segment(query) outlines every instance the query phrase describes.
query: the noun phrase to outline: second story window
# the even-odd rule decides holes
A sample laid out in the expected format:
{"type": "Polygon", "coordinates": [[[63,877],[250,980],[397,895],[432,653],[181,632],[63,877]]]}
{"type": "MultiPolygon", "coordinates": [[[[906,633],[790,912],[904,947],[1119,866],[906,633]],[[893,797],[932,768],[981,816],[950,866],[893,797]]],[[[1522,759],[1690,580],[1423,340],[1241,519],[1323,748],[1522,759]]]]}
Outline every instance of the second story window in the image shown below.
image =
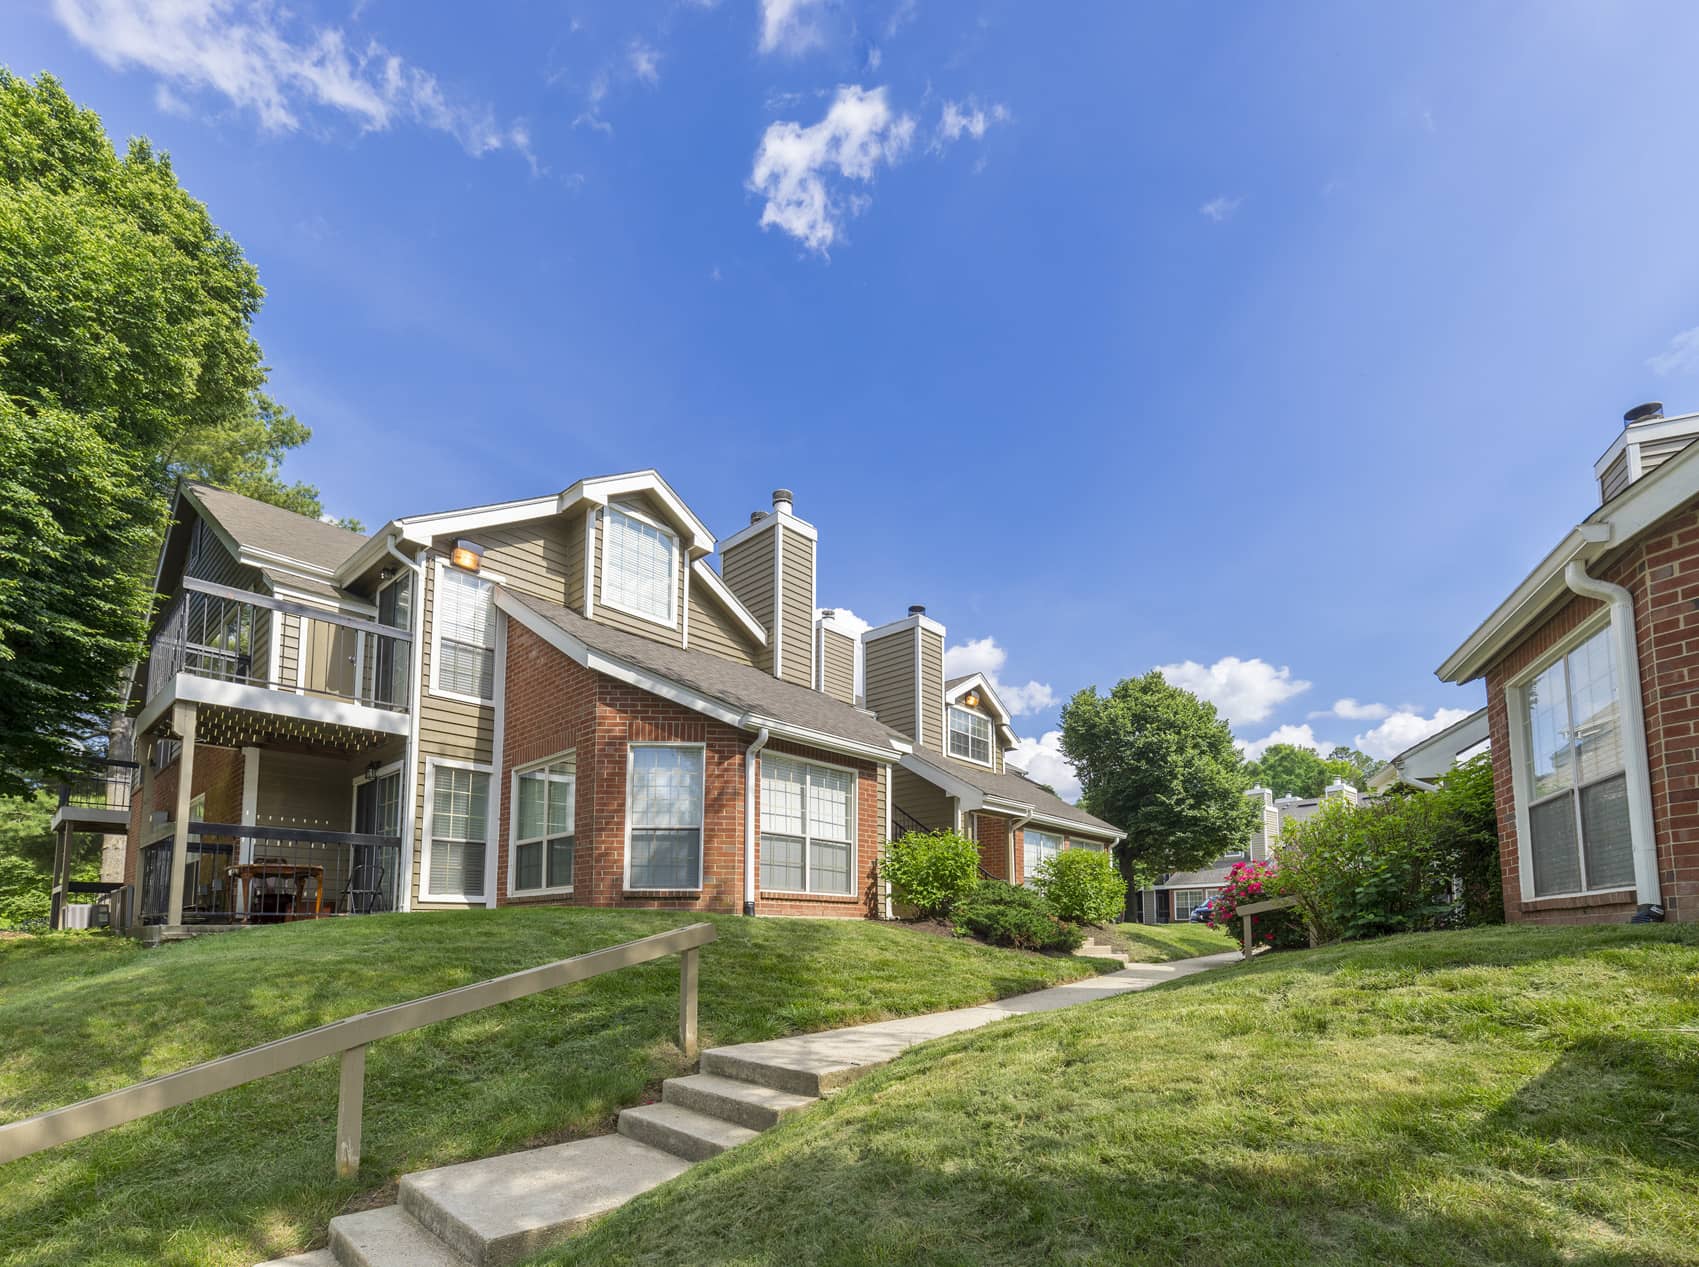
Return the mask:
{"type": "Polygon", "coordinates": [[[433,626],[432,690],[436,692],[477,701],[488,701],[493,698],[495,646],[495,621],[491,584],[486,580],[442,564],[438,571],[433,626]]]}
{"type": "Polygon", "coordinates": [[[675,623],[677,539],[671,532],[648,521],[610,506],[603,514],[601,602],[605,605],[667,626],[675,623]]]}
{"type": "Polygon", "coordinates": [[[954,705],[950,710],[949,723],[949,754],[955,757],[987,766],[992,765],[991,724],[987,718],[954,705]]]}

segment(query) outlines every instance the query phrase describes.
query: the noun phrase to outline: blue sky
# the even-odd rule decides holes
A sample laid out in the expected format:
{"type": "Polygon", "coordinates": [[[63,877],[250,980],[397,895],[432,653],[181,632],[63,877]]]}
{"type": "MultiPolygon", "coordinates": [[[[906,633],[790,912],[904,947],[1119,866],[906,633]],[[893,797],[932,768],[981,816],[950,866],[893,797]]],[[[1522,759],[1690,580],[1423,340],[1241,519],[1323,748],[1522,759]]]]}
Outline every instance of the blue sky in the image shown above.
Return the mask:
{"type": "Polygon", "coordinates": [[[1688,76],[1699,19],[1694,5],[1043,4],[809,0],[424,6],[391,0],[12,0],[0,14],[0,60],[22,74],[50,69],[119,136],[148,134],[258,265],[270,296],[257,325],[277,394],[316,430],[289,470],[371,525],[400,514],[534,494],[590,474],[655,465],[722,535],[784,485],[821,532],[820,599],[878,624],[920,601],[948,625],[957,664],[991,668],[1018,702],[1034,771],[1068,788],[1048,735],[1068,694],[1161,665],[1220,704],[1249,744],[1282,734],[1391,752],[1483,696],[1437,683],[1431,670],[1593,503],[1591,465],[1637,400],[1699,408],[1699,254],[1688,76]]]}

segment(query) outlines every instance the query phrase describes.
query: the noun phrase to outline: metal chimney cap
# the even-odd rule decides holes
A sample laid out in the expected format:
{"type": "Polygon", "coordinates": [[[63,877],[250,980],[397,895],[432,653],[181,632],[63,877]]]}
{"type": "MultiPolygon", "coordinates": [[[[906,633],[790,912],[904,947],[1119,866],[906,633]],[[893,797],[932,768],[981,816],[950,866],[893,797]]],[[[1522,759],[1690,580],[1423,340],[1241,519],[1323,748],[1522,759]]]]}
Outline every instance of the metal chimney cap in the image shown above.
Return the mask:
{"type": "Polygon", "coordinates": [[[926,614],[926,609],[924,605],[911,605],[908,610],[909,616],[922,616],[926,614]]]}
{"type": "Polygon", "coordinates": [[[1626,411],[1623,416],[1625,424],[1631,424],[1659,419],[1663,417],[1663,406],[1662,402],[1653,401],[1640,404],[1626,411]]]}
{"type": "Polygon", "coordinates": [[[772,495],[772,500],[775,510],[782,507],[788,510],[794,502],[794,497],[791,490],[782,488],[773,490],[772,495]]]}
{"type": "Polygon", "coordinates": [[[756,524],[768,516],[768,511],[756,510],[751,512],[749,521],[751,525],[756,524]]]}

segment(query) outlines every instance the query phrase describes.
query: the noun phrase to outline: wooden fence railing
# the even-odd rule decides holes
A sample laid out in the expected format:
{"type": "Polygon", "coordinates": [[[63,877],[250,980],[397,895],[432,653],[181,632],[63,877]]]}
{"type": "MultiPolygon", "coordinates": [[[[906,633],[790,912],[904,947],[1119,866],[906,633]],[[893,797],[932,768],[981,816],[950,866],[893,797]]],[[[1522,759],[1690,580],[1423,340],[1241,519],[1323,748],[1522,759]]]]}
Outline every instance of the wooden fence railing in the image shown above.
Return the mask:
{"type": "Polygon", "coordinates": [[[341,1056],[335,1159],[338,1176],[346,1177],[358,1170],[361,1140],[365,1055],[369,1043],[537,993],[674,954],[681,955],[679,1043],[688,1058],[697,1053],[699,949],[716,938],[712,924],[700,923],[357,1015],[66,1106],[0,1126],[0,1164],[333,1055],[341,1056]]]}
{"type": "Polygon", "coordinates": [[[1255,914],[1290,908],[1298,904],[1298,897],[1286,896],[1236,907],[1234,913],[1235,917],[1243,917],[1243,957],[1248,960],[1253,956],[1252,930],[1252,918],[1255,914]]]}

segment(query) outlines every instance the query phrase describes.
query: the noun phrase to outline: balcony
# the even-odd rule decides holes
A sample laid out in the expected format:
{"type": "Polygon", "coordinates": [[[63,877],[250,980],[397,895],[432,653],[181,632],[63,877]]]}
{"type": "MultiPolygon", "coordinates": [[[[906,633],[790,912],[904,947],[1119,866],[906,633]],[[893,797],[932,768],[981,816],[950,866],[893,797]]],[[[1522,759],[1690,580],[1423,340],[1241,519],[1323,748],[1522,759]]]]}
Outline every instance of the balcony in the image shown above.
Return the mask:
{"type": "Polygon", "coordinates": [[[165,612],[149,650],[145,696],[137,731],[144,733],[177,702],[201,706],[204,741],[236,746],[282,741],[319,742],[353,750],[368,745],[372,737],[407,734],[411,696],[412,640],[410,631],[324,609],[186,577],[181,591],[165,612]]]}
{"type": "Polygon", "coordinates": [[[74,772],[59,785],[58,803],[50,824],[54,831],[68,825],[72,831],[95,831],[105,833],[122,833],[127,830],[132,791],[139,774],[139,766],[135,761],[93,758],[82,768],[74,772]]]}

